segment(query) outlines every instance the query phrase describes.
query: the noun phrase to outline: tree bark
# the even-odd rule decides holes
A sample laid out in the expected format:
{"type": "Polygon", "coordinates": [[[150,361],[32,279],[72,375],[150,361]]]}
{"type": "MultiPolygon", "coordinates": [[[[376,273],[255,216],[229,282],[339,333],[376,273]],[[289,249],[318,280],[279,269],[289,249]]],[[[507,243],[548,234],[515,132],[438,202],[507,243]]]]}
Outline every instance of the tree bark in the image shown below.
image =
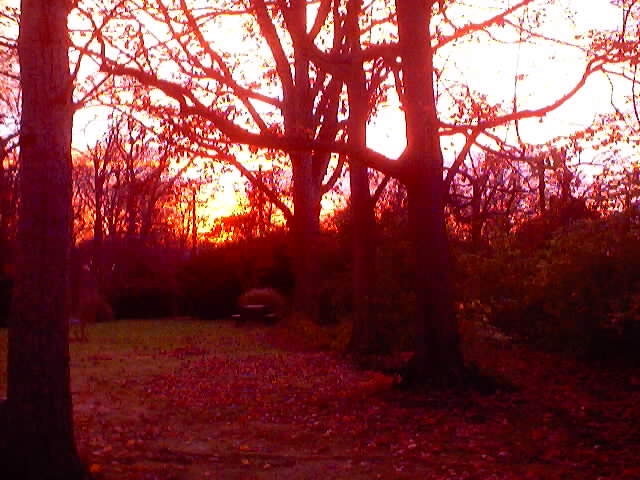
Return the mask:
{"type": "Polygon", "coordinates": [[[445,227],[444,202],[443,159],[439,141],[438,124],[433,81],[433,55],[429,28],[434,1],[412,0],[396,0],[404,93],[402,97],[405,114],[407,143],[406,160],[406,182],[409,206],[409,220],[415,254],[417,313],[416,338],[416,351],[405,379],[407,383],[428,383],[440,385],[451,385],[460,381],[464,366],[453,304],[453,291],[448,240],[445,227]]]}
{"type": "MultiPolygon", "coordinates": [[[[367,168],[360,163],[353,162],[349,164],[351,199],[351,219],[353,227],[353,269],[352,273],[353,289],[353,327],[348,349],[351,353],[374,353],[384,347],[379,330],[379,325],[371,306],[375,294],[376,276],[376,257],[375,222],[367,168]]],[[[368,98],[364,68],[360,53],[361,49],[359,24],[362,0],[350,0],[347,6],[347,15],[345,21],[347,44],[351,57],[360,59],[352,64],[347,86],[349,109],[348,130],[350,144],[357,148],[366,148],[366,129],[368,117],[368,98]]]]}
{"type": "Polygon", "coordinates": [[[0,477],[10,479],[78,479],[86,477],[77,453],[74,439],[70,385],[68,334],[71,215],[71,158],[70,151],[73,108],[71,100],[72,81],[69,73],[67,16],[71,2],[64,0],[23,0],[21,7],[20,32],[18,43],[22,86],[22,110],[20,147],[20,197],[15,286],[9,332],[8,361],[8,397],[6,407],[6,443],[1,460],[0,477]]]}
{"type": "MultiPolygon", "coordinates": [[[[319,243],[320,184],[314,174],[312,152],[297,151],[290,154],[292,162],[294,211],[293,236],[295,247],[294,273],[295,279],[294,306],[295,310],[314,321],[318,321],[319,310],[318,299],[318,284],[317,277],[319,268],[317,247],[319,243]]],[[[292,39],[294,51],[294,84],[292,90],[284,95],[284,114],[285,132],[299,138],[312,135],[314,128],[312,119],[313,103],[310,90],[309,61],[305,46],[307,19],[307,7],[306,0],[291,0],[287,19],[288,29],[292,39]]]]}
{"type": "Polygon", "coordinates": [[[295,247],[294,264],[295,287],[294,296],[294,307],[297,312],[304,315],[313,321],[318,321],[319,310],[318,299],[318,276],[319,270],[318,251],[320,231],[319,220],[320,197],[319,186],[313,179],[311,154],[306,152],[295,152],[290,155],[292,160],[293,168],[294,214],[292,233],[295,247]]]}
{"type": "Polygon", "coordinates": [[[9,249],[9,222],[12,211],[12,200],[13,186],[10,177],[11,173],[9,169],[5,169],[4,164],[8,154],[6,147],[7,141],[4,137],[0,141],[0,278],[3,274],[7,263],[10,256],[6,254],[9,249]]]}

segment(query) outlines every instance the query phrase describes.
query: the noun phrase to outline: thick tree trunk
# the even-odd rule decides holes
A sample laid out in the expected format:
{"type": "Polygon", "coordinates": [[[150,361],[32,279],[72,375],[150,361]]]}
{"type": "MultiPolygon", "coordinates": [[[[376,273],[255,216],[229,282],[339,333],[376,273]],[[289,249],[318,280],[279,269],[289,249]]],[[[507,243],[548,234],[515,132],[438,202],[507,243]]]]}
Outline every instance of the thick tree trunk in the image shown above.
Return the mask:
{"type": "Polygon", "coordinates": [[[318,251],[320,232],[319,219],[320,197],[319,186],[314,180],[312,169],[311,154],[306,152],[297,152],[291,154],[293,166],[294,210],[294,219],[292,232],[295,247],[294,264],[295,285],[294,300],[294,309],[314,321],[319,321],[318,276],[319,272],[318,251]]]}
{"type": "MultiPolygon", "coordinates": [[[[351,196],[351,217],[353,232],[353,324],[348,350],[354,353],[373,353],[384,347],[382,335],[380,334],[378,320],[371,307],[376,283],[376,256],[375,225],[372,200],[369,187],[368,170],[363,164],[351,163],[349,167],[351,196]]],[[[368,97],[366,89],[366,80],[362,60],[353,63],[347,87],[350,112],[348,122],[349,142],[356,148],[366,148],[366,128],[368,116],[368,97]]],[[[359,22],[362,0],[350,0],[347,9],[346,27],[348,51],[355,56],[361,52],[359,22]]]]}
{"type": "Polygon", "coordinates": [[[20,146],[20,203],[16,263],[16,274],[12,316],[10,320],[8,358],[8,398],[6,408],[6,427],[7,443],[0,468],[0,477],[10,479],[84,479],[83,469],[77,454],[74,440],[70,386],[68,336],[70,249],[71,227],[71,160],[70,149],[72,118],[71,89],[72,85],[69,71],[67,18],[70,2],[63,0],[22,0],[19,47],[23,101],[20,146]]]}
{"type": "Polygon", "coordinates": [[[353,263],[353,327],[348,349],[354,353],[371,353],[378,352],[385,347],[384,340],[380,334],[378,320],[372,307],[376,282],[376,256],[375,229],[371,198],[369,188],[367,169],[359,165],[351,164],[349,169],[350,175],[351,199],[351,218],[353,229],[353,237],[352,241],[353,263]]]}
{"type": "Polygon", "coordinates": [[[430,383],[442,385],[457,383],[463,372],[463,362],[453,303],[453,291],[447,234],[445,229],[444,202],[443,160],[439,141],[437,116],[433,80],[433,55],[429,30],[433,1],[413,0],[396,0],[396,4],[402,65],[407,143],[407,168],[406,183],[408,194],[410,228],[415,251],[417,313],[416,351],[406,379],[407,383],[430,383]]]}
{"type": "Polygon", "coordinates": [[[441,192],[434,171],[424,171],[418,174],[420,178],[408,185],[409,217],[410,228],[415,251],[417,317],[416,334],[416,352],[411,364],[407,382],[416,384],[429,383],[446,386],[459,383],[463,370],[463,363],[453,302],[453,292],[449,248],[444,223],[444,216],[436,192],[441,192]]]}
{"type": "MultiPolygon", "coordinates": [[[[314,321],[318,321],[319,309],[318,281],[319,263],[317,247],[319,243],[320,184],[314,172],[311,152],[293,152],[289,155],[292,161],[294,210],[293,237],[295,248],[294,271],[295,280],[294,309],[314,321]]],[[[294,50],[294,87],[289,96],[285,95],[284,121],[286,133],[299,138],[310,136],[315,129],[312,122],[313,103],[310,90],[309,61],[306,51],[307,0],[291,0],[288,15],[288,28],[292,38],[294,50]]]]}
{"type": "Polygon", "coordinates": [[[4,162],[7,155],[5,147],[5,139],[0,139],[0,278],[4,272],[4,268],[7,262],[7,258],[6,253],[8,245],[9,230],[10,200],[11,191],[8,177],[10,173],[4,169],[4,162]]]}

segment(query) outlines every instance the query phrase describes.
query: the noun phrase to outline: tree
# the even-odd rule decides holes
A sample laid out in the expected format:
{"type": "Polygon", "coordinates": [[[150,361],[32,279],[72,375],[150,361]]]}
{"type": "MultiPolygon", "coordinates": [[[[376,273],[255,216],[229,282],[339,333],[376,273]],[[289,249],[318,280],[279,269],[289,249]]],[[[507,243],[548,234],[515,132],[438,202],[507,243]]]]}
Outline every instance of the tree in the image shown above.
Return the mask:
{"type": "MultiPolygon", "coordinates": [[[[289,6],[254,0],[243,6],[221,2],[220,8],[192,9],[190,2],[181,2],[178,16],[166,0],[132,1],[132,8],[118,7],[125,20],[137,26],[113,35],[102,34],[100,53],[95,52],[103,71],[110,74],[131,76],[141,83],[158,89],[178,101],[179,105],[165,105],[162,109],[152,103],[148,111],[174,118],[190,142],[201,147],[201,156],[214,151],[213,157],[229,159],[237,139],[216,127],[220,108],[231,118],[238,118],[251,124],[263,134],[282,132],[287,136],[310,140],[334,140],[340,125],[336,118],[341,82],[311,68],[307,45],[322,33],[322,26],[329,12],[324,8],[319,11],[312,30],[307,33],[307,1],[296,0],[289,6]],[[252,29],[245,37],[246,44],[255,44],[258,50],[251,53],[264,63],[267,74],[261,75],[267,84],[277,84],[283,94],[269,96],[255,87],[256,83],[244,69],[237,69],[217,49],[211,35],[216,29],[215,24],[226,15],[232,19],[243,18],[252,29]],[[145,43],[145,36],[134,32],[155,29],[156,22],[164,22],[172,33],[165,43],[154,45],[145,43]],[[158,66],[164,62],[175,63],[182,79],[191,86],[185,87],[158,75],[158,66]],[[127,55],[120,44],[123,34],[144,53],[138,61],[127,55]],[[154,18],[153,24],[145,24],[145,19],[128,13],[141,7],[154,18]],[[125,53],[118,58],[111,58],[106,54],[119,50],[125,53]],[[116,50],[109,47],[118,43],[116,50]]],[[[308,148],[286,149],[291,161],[294,213],[291,217],[283,210],[294,237],[297,309],[314,318],[317,312],[317,283],[314,278],[318,266],[312,245],[318,242],[320,201],[330,185],[323,182],[331,156],[327,150],[311,152],[308,148]]]]}
{"type": "Polygon", "coordinates": [[[516,214],[527,194],[521,187],[523,173],[516,168],[515,161],[506,155],[500,155],[489,151],[475,155],[469,155],[469,160],[459,168],[455,181],[451,183],[447,207],[452,214],[458,227],[467,233],[466,237],[475,249],[488,245],[495,234],[508,234],[512,225],[517,222],[516,214]]]}
{"type": "MultiPolygon", "coordinates": [[[[372,307],[372,301],[375,296],[376,274],[376,248],[374,206],[370,191],[368,169],[366,165],[359,163],[351,163],[349,167],[351,202],[350,208],[353,231],[352,259],[353,265],[353,307],[352,332],[348,348],[351,352],[366,353],[379,350],[384,342],[376,329],[379,319],[372,307]]],[[[362,57],[361,32],[359,25],[362,8],[362,0],[348,0],[344,20],[344,28],[348,53],[356,59],[351,65],[346,83],[349,103],[348,132],[348,140],[354,149],[365,149],[367,142],[367,124],[370,115],[369,104],[370,96],[368,92],[364,64],[362,57]]]]}
{"type": "MultiPolygon", "coordinates": [[[[522,0],[497,11],[464,2],[407,1],[366,3],[366,9],[348,8],[348,15],[379,15],[360,36],[378,37],[359,50],[351,37],[350,44],[356,48],[345,49],[342,16],[348,3],[323,0],[311,9],[306,1],[278,2],[251,1],[229,7],[234,19],[251,17],[247,37],[268,48],[272,57],[264,62],[263,76],[249,76],[250,68],[241,55],[224,51],[203,25],[223,18],[221,9],[197,10],[197,16],[182,2],[179,16],[163,1],[130,0],[136,5],[157,13],[155,21],[165,23],[172,38],[150,43],[139,32],[149,28],[131,14],[126,18],[137,26],[129,29],[128,49],[118,36],[104,37],[95,53],[105,73],[131,77],[164,93],[164,106],[150,105],[149,111],[170,113],[193,143],[209,142],[223,149],[237,143],[288,152],[293,165],[295,220],[291,223],[298,236],[300,292],[305,292],[313,273],[312,240],[317,234],[317,214],[329,152],[344,156],[352,165],[361,164],[399,179],[407,188],[409,216],[414,241],[417,273],[415,285],[419,301],[416,352],[411,368],[414,381],[457,382],[464,373],[454,312],[443,201],[451,181],[472,147],[513,143],[505,133],[512,124],[524,128],[525,119],[540,118],[563,105],[583,87],[590,76],[623,59],[590,50],[563,40],[557,42],[538,30],[547,3],[522,0]],[[442,61],[453,47],[476,44],[487,38],[495,45],[523,42],[556,44],[579,52],[583,63],[575,81],[550,101],[534,106],[516,91],[511,102],[492,101],[460,80],[459,71],[442,61]],[[362,145],[362,140],[343,141],[342,126],[349,124],[344,112],[358,116],[358,108],[344,108],[343,88],[351,66],[360,61],[383,65],[381,70],[392,75],[405,117],[407,149],[395,160],[362,145]],[[445,175],[441,139],[464,136],[464,142],[445,175]],[[515,18],[527,8],[536,12],[515,18]]],[[[368,88],[370,106],[376,90],[368,88]]],[[[516,74],[513,81],[520,86],[522,75],[516,74]]]]}
{"type": "Polygon", "coordinates": [[[400,54],[402,58],[403,88],[406,125],[407,148],[405,154],[406,167],[411,178],[406,180],[409,207],[409,226],[414,244],[416,267],[417,326],[416,350],[407,382],[430,380],[445,384],[457,381],[463,370],[463,361],[453,306],[453,291],[447,234],[445,228],[443,162],[438,130],[439,126],[434,90],[433,55],[431,48],[430,24],[433,2],[423,2],[419,0],[396,0],[400,54]]]}
{"type": "Polygon", "coordinates": [[[76,450],[73,427],[68,348],[69,278],[71,211],[71,134],[73,113],[72,84],[69,68],[67,18],[71,4],[64,0],[22,0],[18,46],[23,99],[20,138],[20,199],[17,244],[15,287],[9,333],[8,364],[8,382],[2,472],[4,478],[41,479],[84,479],[85,473],[76,450]]]}

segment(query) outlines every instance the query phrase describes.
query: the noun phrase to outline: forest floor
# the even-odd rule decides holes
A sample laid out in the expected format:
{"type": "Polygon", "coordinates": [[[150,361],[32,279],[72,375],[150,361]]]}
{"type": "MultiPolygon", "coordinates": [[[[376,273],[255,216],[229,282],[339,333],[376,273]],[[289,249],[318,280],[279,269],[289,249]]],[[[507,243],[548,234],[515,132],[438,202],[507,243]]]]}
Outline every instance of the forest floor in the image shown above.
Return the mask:
{"type": "MultiPolygon", "coordinates": [[[[640,479],[640,370],[606,370],[517,346],[475,345],[468,355],[477,355],[484,368],[509,380],[518,390],[487,395],[473,392],[413,393],[392,388],[392,379],[379,373],[360,370],[335,354],[310,350],[296,343],[282,327],[235,327],[231,322],[200,322],[185,320],[130,321],[93,325],[89,342],[71,344],[72,385],[78,448],[97,479],[180,479],[448,479],[452,480],[545,479],[640,479]]],[[[0,351],[7,336],[0,332],[0,351]]]]}

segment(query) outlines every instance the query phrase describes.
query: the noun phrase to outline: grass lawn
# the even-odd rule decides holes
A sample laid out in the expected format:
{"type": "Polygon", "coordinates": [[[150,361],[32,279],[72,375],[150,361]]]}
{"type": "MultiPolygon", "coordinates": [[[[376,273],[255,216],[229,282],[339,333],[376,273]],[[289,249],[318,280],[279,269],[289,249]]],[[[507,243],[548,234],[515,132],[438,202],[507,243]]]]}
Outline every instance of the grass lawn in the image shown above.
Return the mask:
{"type": "MultiPolygon", "coordinates": [[[[391,388],[391,379],[379,373],[357,370],[335,354],[296,347],[285,327],[235,327],[232,323],[176,320],[121,321],[90,326],[88,343],[71,343],[71,361],[75,424],[79,451],[98,479],[345,479],[420,479],[481,480],[640,479],[640,411],[640,374],[637,369],[612,372],[588,367],[552,355],[535,353],[516,346],[483,354],[486,367],[510,379],[520,387],[519,391],[484,395],[472,392],[401,392],[391,388]]],[[[0,393],[5,391],[6,330],[0,330],[0,393]]]]}

